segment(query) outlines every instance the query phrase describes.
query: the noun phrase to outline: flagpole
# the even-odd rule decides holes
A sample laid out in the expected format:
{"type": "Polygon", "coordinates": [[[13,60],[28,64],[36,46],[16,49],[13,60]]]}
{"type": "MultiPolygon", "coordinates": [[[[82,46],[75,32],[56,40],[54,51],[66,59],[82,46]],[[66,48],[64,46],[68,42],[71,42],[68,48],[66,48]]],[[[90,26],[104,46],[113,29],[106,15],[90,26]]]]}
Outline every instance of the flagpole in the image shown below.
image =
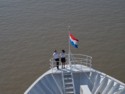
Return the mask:
{"type": "MultiPolygon", "coordinates": [[[[68,58],[70,69],[71,67],[71,58],[70,60],[71,56],[71,52],[70,41],[70,36],[69,39],[69,47],[68,58]]],[[[68,36],[70,35],[70,26],[68,26],[68,31],[69,35],[68,36]]]]}

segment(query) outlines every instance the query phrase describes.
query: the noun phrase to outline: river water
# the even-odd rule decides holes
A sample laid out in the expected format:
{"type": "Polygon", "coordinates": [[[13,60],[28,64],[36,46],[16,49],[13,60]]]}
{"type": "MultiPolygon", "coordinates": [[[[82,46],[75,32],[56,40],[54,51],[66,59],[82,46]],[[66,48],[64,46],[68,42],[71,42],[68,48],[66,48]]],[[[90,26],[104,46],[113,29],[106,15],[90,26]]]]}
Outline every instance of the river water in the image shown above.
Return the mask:
{"type": "Polygon", "coordinates": [[[49,69],[49,60],[52,56],[53,51],[56,49],[60,52],[64,48],[68,53],[68,30],[69,32],[68,26],[70,26],[70,30],[74,36],[79,39],[79,48],[77,49],[71,48],[72,53],[78,53],[85,54],[89,55],[93,57],[93,67],[109,75],[110,75],[123,82],[125,82],[125,22],[125,0],[0,0],[0,94],[23,94],[26,89],[42,74],[49,69]]]}

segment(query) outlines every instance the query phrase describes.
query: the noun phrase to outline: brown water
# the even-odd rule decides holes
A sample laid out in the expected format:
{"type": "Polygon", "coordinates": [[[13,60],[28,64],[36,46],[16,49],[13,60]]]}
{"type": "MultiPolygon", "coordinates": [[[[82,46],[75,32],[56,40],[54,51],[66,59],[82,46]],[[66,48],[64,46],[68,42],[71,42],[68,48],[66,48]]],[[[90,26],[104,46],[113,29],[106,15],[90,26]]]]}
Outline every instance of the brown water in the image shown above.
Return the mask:
{"type": "Polygon", "coordinates": [[[79,53],[91,55],[93,58],[93,67],[118,79],[125,82],[125,22],[125,0],[0,0],[0,94],[23,94],[26,89],[42,74],[49,69],[49,60],[53,52],[56,48],[60,52],[62,48],[68,51],[68,26],[70,25],[70,29],[73,34],[80,40],[78,49],[71,48],[72,53],[79,53]]]}

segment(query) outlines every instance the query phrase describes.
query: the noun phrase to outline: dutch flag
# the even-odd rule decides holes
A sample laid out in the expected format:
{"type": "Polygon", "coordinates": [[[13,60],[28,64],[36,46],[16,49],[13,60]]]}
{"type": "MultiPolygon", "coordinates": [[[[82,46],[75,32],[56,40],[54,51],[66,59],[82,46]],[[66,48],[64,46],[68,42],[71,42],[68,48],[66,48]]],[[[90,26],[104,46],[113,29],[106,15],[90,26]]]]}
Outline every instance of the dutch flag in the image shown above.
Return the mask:
{"type": "Polygon", "coordinates": [[[71,33],[69,33],[69,37],[71,45],[75,48],[78,48],[78,42],[79,40],[74,37],[71,33]]]}

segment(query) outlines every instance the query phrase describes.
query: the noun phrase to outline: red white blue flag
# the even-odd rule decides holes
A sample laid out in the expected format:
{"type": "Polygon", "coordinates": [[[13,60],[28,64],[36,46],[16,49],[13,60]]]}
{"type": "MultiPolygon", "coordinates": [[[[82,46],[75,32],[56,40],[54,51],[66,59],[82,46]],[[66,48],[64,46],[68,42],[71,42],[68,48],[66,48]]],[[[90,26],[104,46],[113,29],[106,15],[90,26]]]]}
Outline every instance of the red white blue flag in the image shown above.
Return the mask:
{"type": "Polygon", "coordinates": [[[69,32],[69,37],[71,45],[75,48],[78,48],[78,39],[77,39],[70,33],[69,32]]]}

